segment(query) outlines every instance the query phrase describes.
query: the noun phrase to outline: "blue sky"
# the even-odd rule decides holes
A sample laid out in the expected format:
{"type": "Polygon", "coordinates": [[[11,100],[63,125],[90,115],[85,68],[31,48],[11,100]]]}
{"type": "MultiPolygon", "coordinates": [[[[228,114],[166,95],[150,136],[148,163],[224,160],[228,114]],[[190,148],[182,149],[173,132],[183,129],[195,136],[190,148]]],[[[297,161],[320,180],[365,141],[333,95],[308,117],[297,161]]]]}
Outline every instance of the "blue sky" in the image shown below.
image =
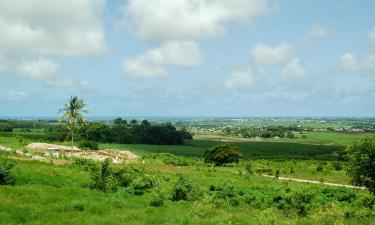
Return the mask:
{"type": "Polygon", "coordinates": [[[0,28],[2,32],[0,39],[0,116],[54,116],[71,95],[76,95],[86,100],[93,116],[323,116],[373,116],[375,111],[375,28],[374,1],[335,0],[330,1],[316,0],[167,0],[77,0],[73,1],[19,0],[0,0],[0,28]]]}

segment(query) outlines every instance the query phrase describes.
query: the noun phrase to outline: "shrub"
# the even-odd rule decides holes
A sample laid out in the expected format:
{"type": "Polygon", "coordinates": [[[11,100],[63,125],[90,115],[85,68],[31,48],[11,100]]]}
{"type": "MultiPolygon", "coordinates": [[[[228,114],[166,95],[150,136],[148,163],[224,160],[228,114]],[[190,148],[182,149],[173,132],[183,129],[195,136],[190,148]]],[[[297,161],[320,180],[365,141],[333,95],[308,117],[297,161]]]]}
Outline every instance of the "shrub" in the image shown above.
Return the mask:
{"type": "Polygon", "coordinates": [[[98,150],[98,143],[94,141],[86,140],[84,140],[79,143],[79,148],[87,150],[98,150]]]}
{"type": "Polygon", "coordinates": [[[320,163],[319,163],[316,168],[316,171],[323,171],[323,165],[320,163]]]}
{"type": "Polygon", "coordinates": [[[338,171],[342,170],[342,166],[340,162],[336,161],[334,161],[331,163],[335,170],[338,171]]]}
{"type": "Polygon", "coordinates": [[[290,174],[295,173],[295,170],[293,166],[291,166],[290,170],[290,174]]]}
{"type": "Polygon", "coordinates": [[[157,207],[162,207],[164,204],[165,197],[164,196],[162,193],[158,193],[154,194],[150,202],[150,206],[157,207]]]}
{"type": "Polygon", "coordinates": [[[250,174],[253,174],[252,166],[250,162],[246,164],[245,167],[246,171],[250,174]]]}
{"type": "Polygon", "coordinates": [[[84,211],[85,208],[83,203],[81,202],[74,202],[73,204],[73,208],[77,211],[84,211]]]}
{"type": "Polygon", "coordinates": [[[275,172],[275,178],[278,179],[280,174],[280,170],[278,168],[275,172]]]}
{"type": "Polygon", "coordinates": [[[15,184],[15,177],[13,173],[12,174],[12,170],[16,164],[14,163],[16,162],[2,162],[0,165],[0,185],[11,185],[15,184]]]}
{"type": "Polygon", "coordinates": [[[117,180],[113,177],[112,172],[110,166],[110,159],[107,158],[102,164],[100,169],[97,168],[93,169],[91,177],[92,181],[90,188],[93,189],[99,190],[105,192],[112,191],[116,191],[118,187],[118,185],[117,180]]]}
{"type": "Polygon", "coordinates": [[[164,159],[163,162],[163,163],[167,165],[180,166],[189,166],[190,164],[189,160],[185,158],[181,157],[177,157],[175,156],[173,157],[164,159]]]}
{"type": "Polygon", "coordinates": [[[239,147],[233,144],[221,144],[205,151],[204,156],[205,162],[208,163],[213,163],[216,165],[222,165],[230,163],[235,163],[239,162],[239,159],[243,157],[240,151],[239,147]]]}
{"type": "Polygon", "coordinates": [[[143,195],[145,191],[146,191],[155,187],[156,183],[156,182],[149,177],[143,176],[145,177],[141,177],[135,180],[134,181],[132,184],[134,192],[134,194],[139,195],[143,195]]]}
{"type": "Polygon", "coordinates": [[[172,201],[191,200],[195,200],[199,198],[202,194],[198,188],[193,186],[192,184],[188,182],[187,178],[184,176],[180,175],[172,191],[171,199],[172,201]]]}
{"type": "Polygon", "coordinates": [[[290,132],[287,133],[287,138],[292,139],[296,138],[295,137],[294,133],[290,132]]]}

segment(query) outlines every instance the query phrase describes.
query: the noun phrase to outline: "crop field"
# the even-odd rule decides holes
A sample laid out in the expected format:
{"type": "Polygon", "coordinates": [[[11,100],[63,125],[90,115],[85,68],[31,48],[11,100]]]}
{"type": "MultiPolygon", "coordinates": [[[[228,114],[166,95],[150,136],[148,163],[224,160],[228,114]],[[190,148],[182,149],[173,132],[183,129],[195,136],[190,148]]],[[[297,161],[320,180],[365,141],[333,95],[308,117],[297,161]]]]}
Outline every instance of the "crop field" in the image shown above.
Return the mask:
{"type": "MultiPolygon", "coordinates": [[[[240,142],[235,144],[239,146],[242,153],[247,157],[253,158],[280,159],[333,159],[335,155],[335,152],[344,150],[345,146],[332,146],[308,144],[277,142],[240,142]]],[[[180,146],[170,146],[131,144],[133,145],[115,144],[101,144],[100,149],[128,149],[138,154],[153,153],[170,153],[181,156],[187,156],[202,157],[205,150],[215,145],[222,143],[218,141],[194,140],[185,140],[185,144],[180,146]]]]}

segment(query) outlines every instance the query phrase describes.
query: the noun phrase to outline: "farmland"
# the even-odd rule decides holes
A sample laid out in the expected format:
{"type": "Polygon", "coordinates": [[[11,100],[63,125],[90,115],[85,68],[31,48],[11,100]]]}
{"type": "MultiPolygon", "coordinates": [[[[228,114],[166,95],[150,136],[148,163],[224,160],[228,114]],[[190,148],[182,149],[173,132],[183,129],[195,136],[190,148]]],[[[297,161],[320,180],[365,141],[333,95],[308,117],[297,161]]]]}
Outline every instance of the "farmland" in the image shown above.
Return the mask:
{"type": "MultiPolygon", "coordinates": [[[[243,139],[227,134],[207,133],[223,138],[224,142],[219,140],[184,140],[184,144],[176,145],[126,144],[116,143],[98,143],[98,149],[128,150],[142,157],[137,161],[125,164],[110,164],[110,171],[116,177],[121,171],[124,181],[108,183],[112,185],[103,191],[93,188],[94,172],[103,166],[101,162],[64,158],[60,159],[58,165],[54,160],[41,162],[12,152],[0,152],[0,159],[2,163],[16,162],[13,171],[16,184],[0,186],[0,224],[203,224],[375,224],[374,197],[366,190],[278,180],[278,177],[294,178],[339,184],[352,184],[346,172],[348,164],[342,157],[347,145],[352,144],[373,133],[359,132],[311,131],[304,133],[307,137],[302,138],[300,131],[295,131],[295,138],[273,138],[243,139]],[[203,156],[205,151],[222,143],[238,145],[243,157],[239,163],[234,163],[224,166],[216,166],[205,162],[203,156]],[[175,200],[176,190],[190,191],[184,200],[175,200]]],[[[0,132],[0,145],[27,151],[25,146],[30,143],[40,141],[58,144],[69,145],[69,140],[58,141],[53,138],[61,133],[50,132],[44,128],[27,131],[18,128],[12,132],[0,132]]]]}

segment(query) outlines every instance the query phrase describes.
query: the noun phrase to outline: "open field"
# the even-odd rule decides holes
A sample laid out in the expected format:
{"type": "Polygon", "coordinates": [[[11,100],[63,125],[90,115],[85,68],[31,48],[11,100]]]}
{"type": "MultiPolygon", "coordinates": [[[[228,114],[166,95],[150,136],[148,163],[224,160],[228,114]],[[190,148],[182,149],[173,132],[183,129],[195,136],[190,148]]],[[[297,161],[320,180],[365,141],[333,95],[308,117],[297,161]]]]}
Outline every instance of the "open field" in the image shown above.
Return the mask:
{"type": "MultiPolygon", "coordinates": [[[[6,224],[180,224],[313,224],[374,224],[374,211],[362,204],[370,197],[365,190],[353,190],[314,184],[305,184],[293,182],[280,181],[270,178],[246,174],[243,165],[232,167],[210,167],[198,162],[190,166],[172,166],[163,164],[160,157],[155,158],[145,158],[144,171],[155,180],[157,186],[141,195],[133,195],[126,187],[116,192],[109,192],[105,193],[89,189],[90,179],[90,171],[86,165],[71,164],[67,165],[58,165],[33,161],[17,161],[15,172],[17,180],[15,186],[0,186],[0,224],[6,224]],[[201,190],[202,194],[197,200],[181,201],[176,202],[169,200],[169,196],[179,175],[184,174],[193,185],[201,190]],[[149,205],[154,195],[161,191],[165,197],[165,204],[160,207],[153,207],[149,205]],[[221,191],[213,191],[212,187],[224,187],[229,193],[221,191]],[[289,199],[295,203],[288,203],[289,199]]],[[[264,162],[254,162],[254,169],[264,162]]],[[[125,167],[120,165],[115,168],[125,167]]]]}
{"type": "Polygon", "coordinates": [[[281,142],[296,143],[309,144],[330,145],[334,145],[345,146],[359,141],[363,138],[367,136],[374,136],[374,133],[349,133],[327,132],[306,132],[302,134],[295,132],[295,138],[292,139],[288,138],[247,138],[219,135],[210,134],[208,133],[204,135],[198,135],[194,136],[194,140],[210,140],[228,142],[281,142]]]}

